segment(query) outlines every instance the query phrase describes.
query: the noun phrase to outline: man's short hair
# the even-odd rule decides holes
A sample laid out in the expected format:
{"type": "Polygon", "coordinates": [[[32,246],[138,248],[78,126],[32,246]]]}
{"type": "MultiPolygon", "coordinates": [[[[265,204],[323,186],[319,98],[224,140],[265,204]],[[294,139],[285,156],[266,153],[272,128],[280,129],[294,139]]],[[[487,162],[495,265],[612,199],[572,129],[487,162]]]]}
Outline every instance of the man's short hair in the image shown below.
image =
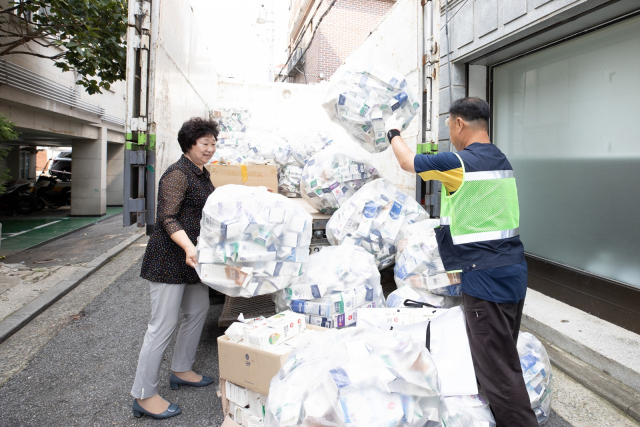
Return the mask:
{"type": "Polygon", "coordinates": [[[455,117],[459,117],[468,122],[478,120],[483,121],[487,131],[490,117],[490,107],[488,103],[480,98],[472,97],[467,97],[455,101],[451,106],[449,110],[449,114],[455,117]]]}
{"type": "Polygon", "coordinates": [[[182,152],[185,153],[189,151],[192,146],[196,144],[196,140],[202,137],[209,136],[213,136],[216,141],[219,133],[219,124],[213,120],[209,120],[197,117],[193,117],[188,121],[184,122],[178,134],[178,139],[182,152]]]}

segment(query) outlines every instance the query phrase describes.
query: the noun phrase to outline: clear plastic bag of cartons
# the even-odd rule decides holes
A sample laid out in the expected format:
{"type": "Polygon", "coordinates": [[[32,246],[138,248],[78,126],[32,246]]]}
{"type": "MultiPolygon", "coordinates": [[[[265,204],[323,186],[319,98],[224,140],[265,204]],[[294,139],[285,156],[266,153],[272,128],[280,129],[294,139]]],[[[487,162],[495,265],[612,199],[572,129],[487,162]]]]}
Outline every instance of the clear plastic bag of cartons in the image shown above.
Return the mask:
{"type": "Polygon", "coordinates": [[[312,218],[301,205],[281,195],[271,193],[264,187],[248,187],[240,185],[227,185],[217,188],[208,198],[204,208],[201,223],[201,231],[198,241],[198,265],[196,269],[203,283],[227,295],[248,297],[271,293],[287,287],[293,279],[301,274],[303,263],[308,260],[312,229],[312,218]]]}
{"type": "Polygon", "coordinates": [[[309,158],[331,144],[333,140],[329,135],[318,132],[309,132],[311,133],[298,134],[291,138],[289,146],[290,155],[286,163],[282,165],[281,171],[279,174],[279,191],[290,196],[300,197],[301,193],[301,181],[304,168],[309,158]]]}
{"type": "Polygon", "coordinates": [[[409,224],[401,228],[397,240],[396,263],[394,267],[394,279],[399,289],[405,286],[409,286],[415,289],[420,289],[421,296],[428,293],[442,297],[442,307],[449,308],[461,304],[460,275],[456,273],[449,273],[445,271],[439,252],[434,228],[440,226],[438,219],[431,219],[418,223],[409,224]]]}
{"type": "Polygon", "coordinates": [[[301,179],[301,194],[315,209],[324,214],[332,214],[362,187],[368,182],[379,178],[379,174],[376,168],[357,154],[347,153],[339,148],[330,147],[312,156],[308,161],[304,168],[301,179]]]}
{"type": "Polygon", "coordinates": [[[385,132],[385,121],[395,113],[404,122],[401,131],[407,128],[414,116],[418,114],[420,103],[414,96],[408,86],[406,79],[402,74],[379,65],[367,65],[362,67],[353,67],[332,78],[330,86],[324,98],[323,105],[331,120],[342,126],[353,139],[368,151],[374,153],[384,151],[390,145],[385,132]]]}
{"type": "Polygon", "coordinates": [[[311,156],[330,146],[333,142],[333,138],[327,131],[310,131],[312,132],[299,133],[290,138],[291,155],[299,165],[304,166],[311,156]]]}
{"type": "Polygon", "coordinates": [[[422,221],[429,218],[425,210],[411,197],[402,192],[389,181],[384,178],[380,178],[365,184],[336,211],[328,222],[326,229],[327,236],[331,245],[339,245],[348,240],[352,241],[374,255],[378,268],[382,269],[392,264],[395,259],[397,234],[404,225],[422,221]]]}
{"type": "Polygon", "coordinates": [[[265,426],[276,427],[308,426],[313,427],[327,426],[346,427],[428,426],[438,427],[446,416],[446,407],[440,392],[437,370],[428,350],[404,332],[357,328],[321,332],[312,343],[291,353],[284,365],[271,382],[265,417],[265,426]]]}
{"type": "Polygon", "coordinates": [[[339,246],[325,247],[319,252],[312,254],[305,265],[303,274],[294,280],[290,286],[277,293],[275,299],[278,311],[291,309],[295,312],[304,314],[308,324],[329,328],[340,328],[356,325],[356,309],[361,308],[385,307],[385,300],[380,281],[380,274],[375,265],[374,257],[359,246],[344,244],[339,246]]]}
{"type": "Polygon", "coordinates": [[[517,349],[524,378],[532,407],[536,415],[539,424],[541,425],[547,422],[550,413],[552,400],[552,389],[551,385],[552,377],[552,367],[546,351],[540,341],[531,334],[527,332],[520,332],[518,338],[517,345],[517,349]]]}
{"type": "Polygon", "coordinates": [[[266,129],[250,128],[245,133],[245,142],[246,140],[245,153],[247,159],[251,159],[257,161],[272,161],[278,165],[282,165],[286,163],[287,159],[290,155],[290,150],[288,141],[281,135],[279,129],[266,129]]]}
{"type": "Polygon", "coordinates": [[[447,407],[447,418],[445,422],[447,427],[496,427],[496,423],[488,403],[483,398],[481,395],[469,395],[465,396],[447,396],[444,400],[447,407]]]}

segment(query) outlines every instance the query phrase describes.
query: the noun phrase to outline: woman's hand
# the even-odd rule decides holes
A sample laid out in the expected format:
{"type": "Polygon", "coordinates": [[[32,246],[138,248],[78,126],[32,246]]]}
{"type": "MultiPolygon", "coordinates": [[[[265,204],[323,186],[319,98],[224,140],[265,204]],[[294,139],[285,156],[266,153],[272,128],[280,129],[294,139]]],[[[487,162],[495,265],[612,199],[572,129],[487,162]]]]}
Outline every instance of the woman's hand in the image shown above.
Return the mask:
{"type": "Polygon", "coordinates": [[[186,248],[185,250],[186,258],[186,264],[191,267],[194,268],[198,265],[197,258],[197,251],[195,247],[196,246],[191,245],[191,246],[186,248]]]}
{"type": "Polygon", "coordinates": [[[188,237],[184,230],[180,230],[170,235],[170,238],[177,244],[185,251],[186,259],[185,261],[188,266],[194,268],[198,265],[197,258],[197,250],[194,245],[188,237]]]}

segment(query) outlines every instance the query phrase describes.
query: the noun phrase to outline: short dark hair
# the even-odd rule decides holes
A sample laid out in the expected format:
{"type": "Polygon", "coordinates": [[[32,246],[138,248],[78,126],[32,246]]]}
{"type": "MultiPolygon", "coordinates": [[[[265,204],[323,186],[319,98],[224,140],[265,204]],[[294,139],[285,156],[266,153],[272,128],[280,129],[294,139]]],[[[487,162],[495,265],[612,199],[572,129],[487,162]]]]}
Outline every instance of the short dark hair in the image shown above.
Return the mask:
{"type": "Polygon", "coordinates": [[[472,121],[481,120],[485,122],[485,126],[488,127],[490,116],[490,106],[486,101],[475,97],[467,97],[455,101],[451,106],[448,113],[452,116],[459,117],[466,121],[472,121]]]}
{"type": "Polygon", "coordinates": [[[213,136],[217,141],[219,133],[219,126],[217,122],[213,120],[208,120],[198,117],[194,117],[188,121],[184,122],[178,134],[178,141],[183,153],[185,153],[190,150],[192,146],[196,143],[197,139],[207,136],[213,136]]]}

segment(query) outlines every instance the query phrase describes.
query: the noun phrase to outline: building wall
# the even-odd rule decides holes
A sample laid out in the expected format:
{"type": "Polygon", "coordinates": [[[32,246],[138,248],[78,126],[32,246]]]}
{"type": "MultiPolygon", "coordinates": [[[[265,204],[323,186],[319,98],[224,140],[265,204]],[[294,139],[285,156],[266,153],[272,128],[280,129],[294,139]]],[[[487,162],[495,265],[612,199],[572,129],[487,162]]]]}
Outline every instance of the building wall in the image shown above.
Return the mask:
{"type": "MultiPolygon", "coordinates": [[[[305,68],[307,83],[316,83],[322,80],[328,80],[344,61],[369,35],[395,3],[395,0],[338,0],[321,22],[305,56],[305,68]]],[[[319,19],[326,11],[331,2],[322,2],[319,6],[315,5],[311,6],[308,20],[315,14],[312,24],[304,34],[290,40],[290,50],[294,47],[300,37],[304,37],[300,46],[305,46],[315,29],[319,19]],[[316,7],[320,8],[315,12],[316,7]]],[[[293,78],[294,83],[304,83],[304,76],[300,76],[298,71],[293,78]]],[[[296,8],[292,8],[292,14],[300,13],[300,5],[296,8]]],[[[291,24],[296,20],[292,17],[291,24]]]]}
{"type": "MultiPolygon", "coordinates": [[[[318,75],[323,79],[329,79],[332,75],[349,55],[354,50],[365,40],[386,14],[396,1],[389,0],[338,0],[322,22],[316,36],[318,44],[318,75]]],[[[323,8],[329,7],[323,3],[323,8]]]]}
{"type": "MultiPolygon", "coordinates": [[[[486,65],[492,63],[491,53],[517,43],[522,51],[544,44],[545,40],[540,37],[532,37],[528,40],[528,36],[577,17],[610,2],[606,0],[452,0],[449,3],[449,39],[451,45],[448,49],[445,25],[445,2],[440,0],[440,38],[439,131],[438,139],[441,147],[447,147],[449,143],[448,127],[444,125],[451,104],[450,87],[453,100],[464,97],[467,93],[467,81],[474,86],[469,88],[469,93],[484,98],[486,94],[486,65]],[[486,58],[480,62],[485,65],[471,66],[469,79],[466,74],[466,64],[475,64],[482,57],[486,58]],[[453,61],[449,72],[449,58],[453,61]]],[[[513,46],[513,52],[517,52],[518,46],[513,46]]]]}

